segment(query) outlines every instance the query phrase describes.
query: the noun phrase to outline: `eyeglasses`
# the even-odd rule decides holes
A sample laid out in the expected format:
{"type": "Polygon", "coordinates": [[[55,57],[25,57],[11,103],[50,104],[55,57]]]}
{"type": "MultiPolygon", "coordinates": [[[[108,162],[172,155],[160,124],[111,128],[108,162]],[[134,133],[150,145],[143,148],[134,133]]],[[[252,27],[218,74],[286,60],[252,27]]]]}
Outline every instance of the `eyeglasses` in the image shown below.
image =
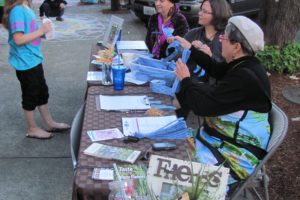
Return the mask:
{"type": "Polygon", "coordinates": [[[205,14],[213,14],[213,12],[210,12],[202,8],[200,8],[199,12],[201,12],[205,14]]]}
{"type": "Polygon", "coordinates": [[[220,36],[219,34],[219,41],[221,42],[226,40],[229,41],[228,37],[225,36],[225,34],[221,34],[220,36]]]}

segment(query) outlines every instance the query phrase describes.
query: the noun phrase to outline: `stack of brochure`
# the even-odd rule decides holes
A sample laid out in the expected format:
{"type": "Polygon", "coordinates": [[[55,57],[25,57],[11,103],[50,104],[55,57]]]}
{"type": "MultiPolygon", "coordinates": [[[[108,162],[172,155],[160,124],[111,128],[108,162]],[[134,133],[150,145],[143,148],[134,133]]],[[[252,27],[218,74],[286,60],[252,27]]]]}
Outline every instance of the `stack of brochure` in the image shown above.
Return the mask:
{"type": "Polygon", "coordinates": [[[101,158],[117,160],[125,162],[134,163],[137,159],[141,153],[141,151],[124,148],[106,145],[96,143],[92,143],[87,149],[85,149],[83,153],[87,155],[93,156],[101,158]]]}
{"type": "Polygon", "coordinates": [[[148,49],[144,41],[117,41],[116,45],[118,53],[120,54],[129,52],[131,53],[146,54],[148,53],[148,49]]]}
{"type": "Polygon", "coordinates": [[[99,141],[109,140],[114,139],[123,138],[124,136],[121,131],[117,128],[112,128],[114,129],[97,130],[91,130],[87,131],[87,133],[90,138],[92,142],[99,141]]]}
{"type": "Polygon", "coordinates": [[[174,115],[173,116],[151,117],[124,118],[122,118],[123,130],[124,135],[132,135],[140,138],[161,139],[185,139],[190,136],[188,128],[184,119],[182,118],[177,119],[174,115]]]}

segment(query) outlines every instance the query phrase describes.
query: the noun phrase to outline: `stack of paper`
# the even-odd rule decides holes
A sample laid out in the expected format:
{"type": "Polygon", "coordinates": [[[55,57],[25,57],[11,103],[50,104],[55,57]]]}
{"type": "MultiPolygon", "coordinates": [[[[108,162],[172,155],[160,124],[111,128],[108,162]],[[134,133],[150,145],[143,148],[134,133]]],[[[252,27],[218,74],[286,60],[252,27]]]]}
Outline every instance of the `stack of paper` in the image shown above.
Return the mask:
{"type": "Polygon", "coordinates": [[[122,118],[123,132],[125,136],[130,135],[135,136],[140,138],[161,139],[185,139],[189,136],[189,132],[186,123],[183,118],[176,119],[175,115],[171,116],[151,117],[142,117],[126,118],[122,118]]]}
{"type": "Polygon", "coordinates": [[[148,53],[148,49],[144,41],[117,41],[116,46],[117,46],[117,50],[119,54],[127,52],[134,53],[148,53]]]}
{"type": "Polygon", "coordinates": [[[120,138],[124,137],[124,136],[121,131],[117,128],[112,128],[114,129],[97,130],[93,130],[87,131],[87,133],[90,138],[92,142],[99,141],[114,139],[120,138]]]}
{"type": "Polygon", "coordinates": [[[125,162],[134,163],[137,159],[141,153],[141,151],[124,148],[117,147],[106,145],[96,143],[92,143],[88,148],[84,150],[84,154],[102,158],[109,159],[117,160],[125,162]]]}
{"type": "Polygon", "coordinates": [[[102,79],[102,72],[98,71],[89,71],[87,74],[87,81],[101,81],[102,79]]]}
{"type": "Polygon", "coordinates": [[[127,96],[128,95],[118,96],[112,96],[100,95],[100,109],[111,111],[119,111],[138,110],[146,110],[151,108],[148,98],[146,95],[127,96]]]}

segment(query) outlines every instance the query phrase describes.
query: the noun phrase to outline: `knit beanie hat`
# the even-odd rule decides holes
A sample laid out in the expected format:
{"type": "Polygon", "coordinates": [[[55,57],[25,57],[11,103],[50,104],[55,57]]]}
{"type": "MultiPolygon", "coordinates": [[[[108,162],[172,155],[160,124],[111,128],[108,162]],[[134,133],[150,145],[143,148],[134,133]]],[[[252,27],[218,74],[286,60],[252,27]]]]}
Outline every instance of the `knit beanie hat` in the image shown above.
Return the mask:
{"type": "Polygon", "coordinates": [[[242,34],[248,42],[251,47],[254,53],[258,51],[263,50],[264,46],[264,34],[260,27],[254,22],[248,18],[243,16],[234,16],[230,18],[228,22],[234,24],[242,34]]]}

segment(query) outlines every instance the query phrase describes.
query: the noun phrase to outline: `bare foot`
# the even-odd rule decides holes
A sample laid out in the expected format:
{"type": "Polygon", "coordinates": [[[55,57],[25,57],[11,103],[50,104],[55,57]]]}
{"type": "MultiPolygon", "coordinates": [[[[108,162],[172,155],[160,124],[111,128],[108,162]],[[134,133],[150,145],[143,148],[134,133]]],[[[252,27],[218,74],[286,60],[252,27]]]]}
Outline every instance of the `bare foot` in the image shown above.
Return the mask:
{"type": "Polygon", "coordinates": [[[43,139],[49,139],[53,137],[52,133],[50,133],[38,127],[34,128],[29,128],[27,132],[26,137],[30,138],[43,139]]]}
{"type": "Polygon", "coordinates": [[[62,123],[54,122],[50,124],[51,125],[46,126],[46,130],[49,132],[60,132],[68,130],[72,127],[71,126],[65,123],[62,123]]]}

